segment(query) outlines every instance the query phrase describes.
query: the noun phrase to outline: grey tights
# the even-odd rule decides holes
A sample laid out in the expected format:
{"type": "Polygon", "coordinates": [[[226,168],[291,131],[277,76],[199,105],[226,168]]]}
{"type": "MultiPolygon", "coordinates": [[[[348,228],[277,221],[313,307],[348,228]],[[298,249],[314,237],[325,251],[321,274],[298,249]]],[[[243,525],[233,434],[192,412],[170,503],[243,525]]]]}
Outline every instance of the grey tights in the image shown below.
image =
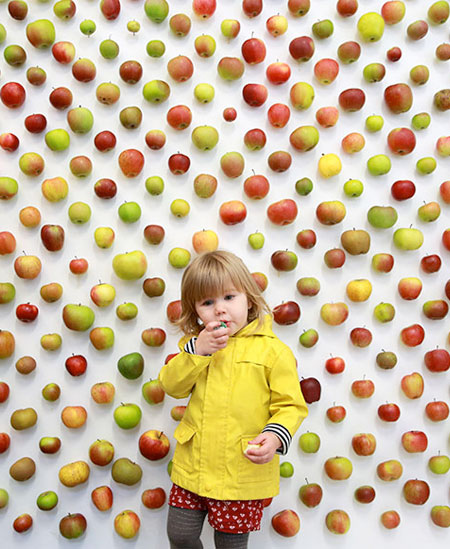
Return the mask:
{"type": "MultiPolygon", "coordinates": [[[[171,549],[203,549],[203,545],[200,540],[200,536],[207,511],[186,509],[169,506],[167,525],[167,532],[171,549]]],[[[215,529],[214,534],[215,549],[247,549],[248,540],[249,534],[235,534],[220,532],[215,529]]]]}

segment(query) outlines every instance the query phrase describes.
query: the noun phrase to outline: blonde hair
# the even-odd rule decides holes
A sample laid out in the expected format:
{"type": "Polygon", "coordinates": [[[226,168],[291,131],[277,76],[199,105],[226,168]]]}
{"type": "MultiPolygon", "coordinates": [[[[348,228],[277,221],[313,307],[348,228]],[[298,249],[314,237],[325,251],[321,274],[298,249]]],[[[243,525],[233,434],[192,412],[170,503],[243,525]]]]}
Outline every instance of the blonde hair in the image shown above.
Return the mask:
{"type": "Polygon", "coordinates": [[[206,252],[196,257],[184,271],[181,284],[181,300],[182,312],[177,324],[186,335],[197,335],[204,327],[199,324],[195,304],[207,297],[214,297],[225,291],[230,281],[237,290],[246,294],[250,305],[247,319],[249,323],[258,318],[258,326],[262,325],[264,316],[271,313],[270,308],[262,296],[259,288],[250,272],[241,259],[234,254],[223,250],[218,250],[211,252],[206,252]]]}

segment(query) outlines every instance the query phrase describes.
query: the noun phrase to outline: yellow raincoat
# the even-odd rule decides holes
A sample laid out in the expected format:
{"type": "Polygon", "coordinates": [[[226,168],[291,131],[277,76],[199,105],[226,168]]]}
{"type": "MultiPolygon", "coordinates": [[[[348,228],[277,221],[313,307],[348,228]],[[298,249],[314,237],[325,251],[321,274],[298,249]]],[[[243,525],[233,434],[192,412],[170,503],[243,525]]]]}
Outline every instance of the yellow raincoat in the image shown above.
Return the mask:
{"type": "Polygon", "coordinates": [[[190,354],[184,351],[184,346],[190,337],[183,337],[179,343],[180,352],[161,369],[159,379],[165,391],[174,398],[183,398],[191,396],[183,418],[173,434],[177,442],[173,460],[171,478],[174,483],[199,495],[220,500],[261,499],[275,496],[279,491],[279,457],[277,453],[268,464],[253,464],[243,453],[249,441],[256,437],[268,423],[276,423],[283,426],[293,435],[308,412],[300,388],[295,358],[289,347],[279,340],[272,330],[272,319],[268,314],[262,327],[256,329],[257,319],[230,337],[225,348],[209,356],[190,354]]]}

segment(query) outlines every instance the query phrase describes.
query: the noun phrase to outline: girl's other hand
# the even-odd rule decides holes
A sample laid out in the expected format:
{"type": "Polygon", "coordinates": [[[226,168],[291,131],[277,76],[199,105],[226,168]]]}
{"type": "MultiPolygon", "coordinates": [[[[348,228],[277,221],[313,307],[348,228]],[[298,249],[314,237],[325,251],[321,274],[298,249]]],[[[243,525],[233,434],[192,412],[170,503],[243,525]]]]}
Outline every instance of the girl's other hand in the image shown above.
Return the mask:
{"type": "Polygon", "coordinates": [[[259,444],[259,447],[252,447],[247,450],[244,455],[252,462],[258,464],[262,464],[270,462],[273,458],[277,449],[281,446],[281,442],[277,435],[271,432],[263,432],[248,443],[250,444],[259,444]]]}
{"type": "Polygon", "coordinates": [[[213,353],[226,347],[229,337],[229,329],[221,326],[221,321],[213,321],[208,323],[198,336],[195,344],[196,350],[196,354],[205,356],[213,353]]]}

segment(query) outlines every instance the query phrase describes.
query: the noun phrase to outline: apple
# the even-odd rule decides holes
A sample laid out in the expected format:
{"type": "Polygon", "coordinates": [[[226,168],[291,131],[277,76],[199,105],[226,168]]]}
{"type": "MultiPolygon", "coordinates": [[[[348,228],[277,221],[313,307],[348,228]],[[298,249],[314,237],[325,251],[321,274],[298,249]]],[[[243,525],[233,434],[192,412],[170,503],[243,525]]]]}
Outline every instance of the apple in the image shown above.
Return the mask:
{"type": "Polygon", "coordinates": [[[82,178],[89,176],[91,174],[93,165],[91,160],[85,156],[81,155],[72,158],[69,164],[70,170],[73,175],[77,177],[82,178]]]}
{"type": "Polygon", "coordinates": [[[325,472],[330,479],[335,480],[346,480],[351,476],[353,469],[352,463],[348,458],[340,456],[335,456],[326,460],[324,464],[324,468],[325,472]]]}
{"type": "Polygon", "coordinates": [[[317,379],[313,377],[303,378],[300,382],[300,387],[305,401],[309,404],[320,400],[321,392],[321,387],[320,383],[317,379]]]}
{"type": "Polygon", "coordinates": [[[408,25],[407,30],[407,34],[410,39],[416,41],[422,39],[427,33],[429,29],[429,26],[427,22],[423,20],[416,20],[408,25]]]}
{"type": "Polygon", "coordinates": [[[256,64],[263,62],[266,56],[266,47],[263,40],[253,37],[246,40],[242,43],[241,50],[242,55],[244,59],[247,63],[251,65],[256,64]]]}
{"type": "Polygon", "coordinates": [[[417,298],[420,294],[422,290],[422,283],[420,279],[416,277],[406,277],[401,279],[398,283],[398,291],[401,297],[406,300],[412,300],[417,298]]]}
{"type": "Polygon", "coordinates": [[[296,238],[297,243],[304,249],[310,249],[314,247],[317,241],[317,237],[315,232],[311,229],[303,229],[297,233],[296,238]]]}
{"type": "Polygon", "coordinates": [[[410,227],[408,228],[400,228],[395,231],[393,237],[393,241],[396,247],[402,250],[415,250],[421,247],[423,243],[424,239],[423,233],[418,229],[410,227]]]}
{"type": "Polygon", "coordinates": [[[417,85],[423,85],[428,81],[429,77],[429,70],[427,66],[423,65],[415,65],[410,71],[409,75],[412,82],[417,85]]]}
{"type": "Polygon", "coordinates": [[[270,169],[274,171],[279,173],[284,172],[290,168],[292,161],[292,157],[290,153],[286,151],[275,151],[268,156],[267,162],[270,169]]]}
{"type": "Polygon", "coordinates": [[[0,432],[0,454],[1,454],[7,451],[10,445],[10,436],[6,433],[2,432],[1,434],[0,432]]]}
{"type": "Polygon", "coordinates": [[[384,351],[384,349],[379,353],[377,354],[376,358],[376,362],[379,367],[386,370],[394,368],[396,365],[398,360],[396,354],[392,352],[388,351],[384,351]]]}
{"type": "Polygon", "coordinates": [[[432,320],[440,319],[444,318],[447,314],[449,309],[446,301],[441,299],[436,300],[429,300],[424,303],[422,308],[424,315],[428,318],[432,320]]]}
{"type": "Polygon", "coordinates": [[[68,329],[76,331],[86,331],[91,327],[95,319],[95,314],[89,306],[78,304],[68,304],[64,306],[62,315],[64,323],[68,329]]]}
{"type": "Polygon", "coordinates": [[[274,530],[280,535],[284,537],[293,537],[299,532],[300,528],[300,518],[294,510],[286,509],[279,512],[272,516],[271,523],[274,530]]]}
{"type": "Polygon", "coordinates": [[[438,219],[440,215],[441,211],[439,204],[434,201],[426,203],[419,207],[417,211],[419,219],[424,222],[432,222],[438,219]]]}
{"type": "Polygon", "coordinates": [[[204,230],[198,231],[193,234],[192,239],[192,244],[195,251],[199,253],[214,251],[218,248],[219,242],[217,234],[211,230],[204,230]]]}
{"type": "Polygon", "coordinates": [[[320,316],[323,321],[327,324],[332,326],[336,326],[342,324],[347,319],[349,312],[348,306],[342,302],[337,302],[333,303],[327,303],[323,304],[320,310],[320,316]]]}
{"type": "Polygon", "coordinates": [[[234,225],[242,222],[246,218],[247,212],[246,205],[245,207],[244,203],[238,200],[233,200],[226,202],[222,203],[219,210],[219,215],[223,223],[227,225],[234,225]]]}
{"type": "Polygon", "coordinates": [[[400,337],[402,341],[406,346],[410,347],[414,347],[420,345],[423,341],[425,336],[425,332],[423,328],[420,324],[415,323],[406,327],[402,329],[400,333],[400,337]]]}
{"type": "Polygon", "coordinates": [[[424,361],[427,368],[432,372],[440,372],[447,371],[450,367],[450,353],[444,349],[440,349],[436,348],[425,353],[424,357],[424,361]]]}
{"type": "Polygon", "coordinates": [[[275,37],[279,36],[283,34],[287,31],[288,27],[288,22],[287,18],[281,15],[277,14],[268,18],[266,21],[266,27],[268,31],[271,35],[275,37]]]}
{"type": "Polygon", "coordinates": [[[178,269],[182,269],[186,267],[189,263],[191,258],[191,254],[186,248],[176,247],[171,249],[168,255],[168,260],[171,266],[178,269]]]}
{"type": "Polygon", "coordinates": [[[140,520],[138,515],[134,511],[130,510],[124,510],[115,517],[114,522],[114,529],[118,535],[125,539],[129,539],[134,538],[138,534],[140,527],[140,520]]]}
{"type": "Polygon", "coordinates": [[[107,511],[112,507],[113,503],[113,493],[110,487],[105,485],[95,488],[91,493],[91,499],[96,508],[100,511],[107,511]]]}
{"type": "Polygon", "coordinates": [[[143,384],[141,391],[144,398],[149,404],[154,405],[163,402],[165,396],[165,392],[160,383],[158,379],[151,379],[143,384]]]}
{"type": "Polygon", "coordinates": [[[116,314],[119,319],[123,321],[128,321],[133,319],[137,317],[138,312],[138,308],[134,303],[130,302],[125,302],[117,306],[116,310],[116,314]]]}
{"type": "Polygon", "coordinates": [[[61,446],[61,439],[58,437],[44,436],[39,441],[39,448],[43,454],[55,454],[60,450],[61,446]]]}
{"type": "Polygon", "coordinates": [[[177,82],[183,82],[189,79],[192,75],[194,70],[194,66],[191,60],[186,56],[182,55],[178,55],[177,57],[171,59],[167,64],[167,70],[170,76],[177,82]]]}
{"type": "Polygon", "coordinates": [[[144,7],[145,12],[148,18],[153,22],[158,24],[165,20],[169,12],[169,5],[166,0],[146,0],[144,7]]]}
{"type": "Polygon", "coordinates": [[[359,487],[355,490],[354,495],[355,499],[360,503],[365,504],[371,503],[375,498],[376,494],[375,490],[372,486],[364,485],[359,487]]]}
{"type": "Polygon", "coordinates": [[[23,375],[27,375],[34,371],[37,365],[36,361],[33,357],[25,355],[21,357],[16,361],[15,365],[17,372],[23,375]]]}
{"type": "Polygon", "coordinates": [[[325,20],[320,20],[312,24],[312,32],[316,38],[324,39],[329,37],[333,34],[334,28],[333,22],[329,19],[323,19],[325,20]]]}
{"type": "Polygon", "coordinates": [[[80,82],[85,83],[90,82],[94,80],[96,76],[97,70],[94,62],[87,58],[79,58],[72,66],[72,74],[75,79],[80,82]]]}
{"type": "Polygon", "coordinates": [[[165,282],[162,278],[158,277],[152,277],[144,280],[143,285],[143,290],[145,294],[149,297],[158,297],[164,294],[166,286],[165,282]]]}
{"type": "Polygon", "coordinates": [[[271,263],[274,268],[279,271],[290,271],[294,269],[297,265],[298,261],[298,257],[294,252],[286,250],[287,251],[279,250],[271,254],[271,263]]]}
{"type": "Polygon", "coordinates": [[[446,474],[450,469],[450,459],[448,456],[439,454],[429,458],[428,462],[428,466],[431,471],[436,474],[446,474]]]}
{"type": "Polygon", "coordinates": [[[59,530],[62,536],[67,539],[75,539],[81,537],[85,532],[87,527],[87,523],[86,519],[82,513],[76,513],[72,514],[70,513],[61,519],[59,523],[59,530]]]}
{"type": "Polygon", "coordinates": [[[281,128],[285,127],[288,122],[290,118],[290,110],[288,106],[284,104],[280,103],[274,103],[268,110],[267,115],[269,123],[274,127],[281,128]]]}
{"type": "Polygon", "coordinates": [[[315,96],[315,92],[313,86],[306,82],[297,82],[291,87],[290,92],[290,98],[292,106],[296,109],[300,110],[304,110],[308,109],[311,105],[313,101],[315,96]]]}
{"type": "Polygon", "coordinates": [[[82,375],[86,372],[87,367],[88,363],[86,359],[83,355],[77,354],[79,355],[72,354],[72,356],[68,357],[65,362],[65,367],[69,374],[75,377],[82,375]]]}
{"type": "Polygon", "coordinates": [[[345,418],[346,414],[346,411],[344,407],[339,405],[340,406],[335,405],[327,409],[326,414],[327,418],[333,423],[338,423],[342,422],[345,418]]]}
{"type": "Polygon", "coordinates": [[[175,406],[171,409],[170,414],[172,419],[176,421],[180,421],[183,417],[185,413],[186,409],[186,406],[182,405],[184,406],[175,406]]]}
{"type": "Polygon", "coordinates": [[[341,142],[342,149],[348,154],[352,154],[360,152],[364,148],[365,144],[365,140],[363,135],[357,132],[352,132],[344,137],[341,142]]]}
{"type": "Polygon", "coordinates": [[[351,301],[358,302],[362,302],[367,300],[370,296],[372,292],[372,286],[371,282],[367,279],[354,279],[349,282],[346,287],[346,292],[347,296],[351,301]]]}
{"type": "MultiPolygon", "coordinates": [[[[45,167],[44,159],[37,153],[31,152],[29,153],[24,153],[19,160],[19,169],[26,175],[32,177],[36,177],[42,173],[45,167]]],[[[2,182],[2,196],[7,200],[16,194],[17,190],[16,186],[17,184],[15,180],[10,178],[5,178],[2,182]]]]}
{"type": "Polygon", "coordinates": [[[318,279],[314,277],[301,277],[298,281],[297,279],[296,287],[300,294],[304,296],[314,296],[318,294],[320,290],[320,283],[318,279]]]}
{"type": "Polygon", "coordinates": [[[303,152],[309,151],[315,147],[319,141],[319,133],[317,129],[313,126],[305,125],[297,128],[291,133],[289,139],[292,146],[297,150],[303,152]]]}
{"type": "Polygon", "coordinates": [[[319,451],[320,445],[320,437],[316,433],[312,433],[308,431],[308,432],[302,434],[299,438],[299,446],[302,451],[306,453],[315,453],[319,451]]]}
{"type": "Polygon", "coordinates": [[[114,398],[115,392],[115,387],[111,382],[107,381],[105,382],[100,382],[93,384],[90,391],[92,399],[97,403],[100,404],[108,404],[112,402],[114,398]]]}
{"type": "Polygon", "coordinates": [[[325,523],[329,531],[335,534],[340,535],[347,533],[350,527],[350,518],[347,512],[343,510],[339,509],[333,509],[332,511],[328,512],[325,518],[325,523]]]}
{"type": "Polygon", "coordinates": [[[217,71],[219,75],[222,79],[232,81],[237,80],[242,77],[245,69],[244,64],[242,60],[236,57],[224,57],[219,60],[217,67],[217,71]]]}
{"type": "Polygon", "coordinates": [[[424,388],[424,382],[423,378],[420,373],[416,372],[402,376],[401,384],[401,388],[404,394],[407,398],[414,399],[419,398],[422,396],[424,388]]]}
{"type": "Polygon", "coordinates": [[[94,239],[97,245],[101,248],[105,249],[111,247],[113,243],[115,238],[115,234],[112,228],[108,227],[98,227],[94,232],[94,239]]]}
{"type": "Polygon", "coordinates": [[[42,265],[40,259],[36,256],[28,255],[30,256],[24,255],[16,258],[14,262],[14,269],[16,274],[19,278],[26,279],[33,279],[38,277],[41,271],[42,265]]]}
{"type": "Polygon", "coordinates": [[[76,11],[76,4],[71,0],[59,0],[54,4],[53,9],[54,14],[60,19],[65,21],[71,19],[75,15],[76,11]]]}
{"type": "Polygon", "coordinates": [[[347,112],[354,112],[360,110],[364,106],[365,100],[365,94],[363,90],[359,88],[350,88],[341,92],[338,97],[338,101],[341,109],[347,112]]]}
{"type": "Polygon", "coordinates": [[[328,268],[338,268],[342,267],[345,262],[346,257],[345,253],[342,249],[336,248],[332,248],[334,249],[327,250],[324,255],[324,262],[328,268]]]}
{"type": "Polygon", "coordinates": [[[78,275],[86,273],[89,265],[87,260],[84,258],[78,258],[76,257],[69,262],[69,268],[72,273],[76,275],[78,275]]]}
{"type": "Polygon", "coordinates": [[[393,25],[399,23],[403,18],[405,14],[406,10],[405,6],[403,1],[391,0],[384,3],[381,9],[381,14],[384,20],[387,25],[393,25]]]}
{"type": "Polygon", "coordinates": [[[436,57],[439,61],[448,61],[450,58],[450,51],[449,44],[447,43],[442,43],[436,47],[435,53],[436,57]]]}
{"type": "Polygon", "coordinates": [[[248,83],[243,87],[242,91],[242,95],[244,100],[249,106],[254,107],[259,107],[263,105],[267,99],[268,95],[268,91],[265,85],[257,83],[248,83]]]}
{"type": "Polygon", "coordinates": [[[221,23],[220,29],[224,37],[230,39],[234,39],[239,34],[240,30],[240,21],[233,19],[224,19],[221,23]]]}
{"type": "Polygon", "coordinates": [[[442,243],[446,250],[450,251],[450,229],[446,229],[442,234],[442,243]]]}
{"type": "Polygon", "coordinates": [[[243,0],[242,3],[242,9],[244,13],[247,17],[252,18],[257,17],[261,12],[263,8],[263,1],[261,0],[243,0]]]}
{"type": "Polygon", "coordinates": [[[151,347],[157,347],[161,346],[164,342],[166,338],[166,334],[164,330],[160,328],[149,328],[142,331],[141,336],[142,341],[147,345],[151,347]]]}
{"type": "Polygon", "coordinates": [[[4,133],[0,134],[0,146],[4,150],[5,150],[9,152],[14,152],[19,146],[20,142],[18,138],[15,134],[8,132],[9,133],[4,133]]]}
{"type": "Polygon", "coordinates": [[[63,423],[66,427],[71,428],[77,429],[81,427],[86,423],[88,415],[86,409],[82,406],[67,406],[62,409],[61,415],[61,419],[63,423]]]}
{"type": "Polygon", "coordinates": [[[442,421],[448,418],[449,414],[449,408],[448,404],[444,401],[439,401],[433,400],[426,405],[425,409],[425,413],[428,418],[432,421],[442,421]]]}
{"type": "Polygon", "coordinates": [[[125,429],[131,429],[135,427],[139,424],[141,420],[142,414],[141,410],[139,406],[133,403],[123,403],[115,409],[113,416],[116,423],[120,428],[125,429]]]}
{"type": "Polygon", "coordinates": [[[252,277],[257,285],[261,292],[265,291],[268,285],[268,281],[267,277],[264,273],[258,272],[253,272],[255,273],[251,273],[252,277]]]}
{"type": "Polygon", "coordinates": [[[338,374],[343,372],[345,368],[345,361],[343,358],[339,357],[335,357],[331,356],[333,357],[328,358],[325,363],[325,368],[329,374],[338,374]]]}
{"type": "Polygon", "coordinates": [[[169,23],[169,27],[175,36],[179,37],[183,37],[187,35],[190,31],[191,27],[191,19],[186,14],[182,13],[177,13],[170,18],[169,23]]]}
{"type": "Polygon", "coordinates": [[[433,103],[436,108],[440,111],[445,111],[449,109],[450,109],[450,90],[448,89],[444,89],[435,93],[433,100],[433,103]]]}
{"type": "Polygon", "coordinates": [[[431,510],[430,515],[432,522],[437,526],[445,528],[450,528],[450,507],[447,505],[434,505],[431,510]]]}
{"type": "Polygon", "coordinates": [[[430,254],[432,255],[427,255],[421,258],[420,266],[424,272],[429,273],[434,273],[439,271],[442,265],[442,261],[439,255],[435,254],[430,254]]]}
{"type": "Polygon", "coordinates": [[[376,253],[372,258],[372,268],[376,271],[382,273],[389,273],[392,269],[394,265],[394,258],[392,254],[386,253],[376,253]]]}
{"type": "MultiPolygon", "coordinates": [[[[29,67],[26,72],[26,76],[29,83],[34,86],[40,86],[44,84],[46,80],[47,75],[44,69],[35,65],[34,67],[29,67]]],[[[1,27],[0,29],[0,42],[1,40],[1,27]]]]}
{"type": "Polygon", "coordinates": [[[384,512],[383,512],[380,517],[381,524],[387,529],[393,529],[397,527],[400,523],[400,516],[397,511],[393,510],[389,510],[384,512]]]}
{"type": "Polygon", "coordinates": [[[113,460],[115,451],[112,443],[106,440],[102,440],[98,439],[90,445],[88,452],[89,453],[89,457],[94,464],[100,466],[105,466],[109,464],[113,460]]]}
{"type": "Polygon", "coordinates": [[[165,145],[166,141],[166,137],[164,132],[160,130],[149,130],[145,136],[145,141],[148,147],[152,150],[160,150],[165,145]]]}
{"type": "Polygon", "coordinates": [[[181,153],[175,153],[169,157],[168,162],[168,166],[173,175],[182,175],[186,173],[189,169],[190,165],[190,160],[188,156],[181,153]]]}
{"type": "Polygon", "coordinates": [[[353,395],[358,398],[370,398],[373,394],[375,390],[375,386],[373,381],[365,379],[359,379],[361,380],[356,380],[352,382],[351,386],[351,390],[353,395]]]}
{"type": "Polygon", "coordinates": [[[377,474],[379,478],[383,481],[388,482],[398,480],[401,476],[403,472],[403,467],[399,460],[391,459],[386,461],[382,462],[377,465],[377,474]]]}
{"type": "Polygon", "coordinates": [[[182,312],[181,304],[181,300],[176,300],[169,302],[169,303],[166,308],[166,315],[169,321],[169,322],[173,323],[177,321],[180,317],[182,312]]]}
{"type": "Polygon", "coordinates": [[[299,490],[299,498],[306,507],[311,508],[316,507],[320,503],[322,499],[323,491],[320,485],[316,483],[308,483],[301,486],[299,490]]]}
{"type": "Polygon", "coordinates": [[[314,41],[311,37],[307,36],[301,36],[293,39],[289,44],[289,52],[293,59],[299,62],[305,62],[309,60],[314,54],[315,50],[315,46],[314,41]]]}
{"type": "Polygon", "coordinates": [[[355,453],[360,456],[367,456],[371,455],[375,452],[376,446],[376,440],[374,435],[370,433],[358,433],[352,437],[352,447],[355,453]]]}
{"type": "Polygon", "coordinates": [[[144,368],[144,359],[140,352],[131,352],[124,355],[118,360],[117,364],[118,370],[124,378],[132,380],[137,379],[142,375],[144,368]]]}
{"type": "Polygon", "coordinates": [[[40,510],[47,511],[54,509],[57,505],[58,501],[58,495],[53,491],[47,491],[38,495],[36,502],[37,506],[40,510]]]}
{"type": "Polygon", "coordinates": [[[224,109],[222,114],[225,121],[230,122],[234,121],[235,120],[237,116],[237,112],[235,108],[233,107],[228,107],[224,109]]]}
{"type": "Polygon", "coordinates": [[[400,416],[400,409],[398,405],[394,403],[387,403],[379,406],[377,411],[379,418],[383,421],[390,422],[394,422],[398,420],[400,416]]]}
{"type": "Polygon", "coordinates": [[[31,516],[27,513],[24,513],[15,518],[12,525],[14,530],[18,533],[22,533],[27,531],[31,528],[33,524],[33,520],[31,516]]]}
{"type": "Polygon", "coordinates": [[[358,0],[338,0],[336,5],[336,9],[339,15],[343,17],[350,17],[355,14],[358,8],[358,0]]]}
{"type": "Polygon", "coordinates": [[[111,348],[114,344],[114,340],[115,338],[113,329],[109,327],[96,327],[91,330],[89,334],[89,338],[91,342],[95,349],[100,350],[105,350],[111,348]]]}
{"type": "Polygon", "coordinates": [[[143,492],[141,496],[141,500],[144,506],[150,509],[156,509],[161,508],[164,504],[166,500],[166,493],[164,489],[160,487],[156,487],[158,488],[147,489],[143,492]]]}
{"type": "Polygon", "coordinates": [[[287,301],[280,304],[274,307],[272,311],[274,320],[277,324],[282,325],[288,325],[296,323],[299,319],[301,315],[300,306],[294,301],[287,301]]]}
{"type": "Polygon", "coordinates": [[[334,59],[330,58],[323,58],[318,61],[314,66],[314,74],[318,81],[322,84],[327,85],[332,83],[337,77],[339,73],[339,65],[334,59]]]}
{"type": "Polygon", "coordinates": [[[44,399],[48,401],[53,402],[59,399],[61,391],[60,386],[55,383],[50,383],[46,385],[45,385],[43,389],[42,390],[42,395],[44,399]]]}
{"type": "Polygon", "coordinates": [[[316,329],[311,328],[307,330],[304,330],[300,336],[299,337],[299,342],[302,346],[306,348],[310,348],[314,346],[318,341],[319,339],[319,335],[316,329]]]}
{"type": "Polygon", "coordinates": [[[139,449],[142,455],[149,460],[154,461],[164,458],[168,453],[170,449],[170,443],[168,438],[162,431],[156,430],[147,430],[139,437],[139,449]]]}
{"type": "Polygon", "coordinates": [[[387,106],[392,113],[397,114],[401,113],[406,112],[411,108],[413,101],[413,97],[411,89],[407,84],[401,83],[396,83],[398,84],[391,85],[386,88],[384,92],[384,99],[387,106]]]}
{"type": "Polygon", "coordinates": [[[410,479],[404,484],[403,489],[403,494],[406,501],[411,504],[418,505],[422,505],[428,500],[430,493],[430,489],[428,484],[424,480],[414,479],[410,479]]]}
{"type": "Polygon", "coordinates": [[[361,54],[361,47],[358,42],[352,41],[347,41],[341,44],[340,44],[337,50],[337,54],[341,62],[345,64],[350,64],[356,62],[359,58],[361,54]]]}
{"type": "Polygon", "coordinates": [[[361,37],[364,41],[371,42],[379,41],[382,37],[384,32],[385,22],[382,16],[375,12],[368,12],[361,16],[358,21],[357,26],[358,31],[361,37]]]}

